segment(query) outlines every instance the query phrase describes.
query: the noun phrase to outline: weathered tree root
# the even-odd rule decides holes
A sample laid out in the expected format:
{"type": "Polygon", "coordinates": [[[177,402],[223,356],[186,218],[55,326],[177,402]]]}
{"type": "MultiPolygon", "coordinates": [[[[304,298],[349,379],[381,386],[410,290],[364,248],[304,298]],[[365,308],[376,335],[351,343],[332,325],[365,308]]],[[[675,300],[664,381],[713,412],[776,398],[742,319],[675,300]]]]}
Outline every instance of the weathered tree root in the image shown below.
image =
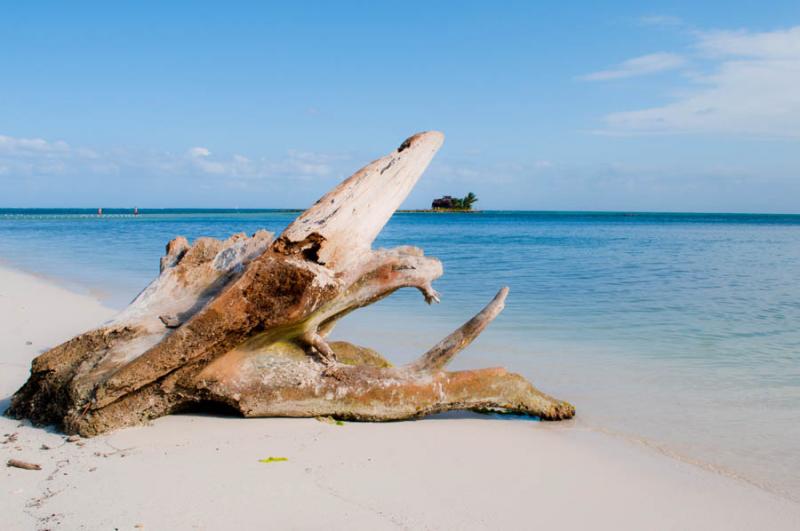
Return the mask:
{"type": "Polygon", "coordinates": [[[263,230],[250,237],[240,234],[223,241],[203,237],[190,246],[183,237],[171,241],[161,262],[161,274],[121,314],[101,328],[82,334],[34,359],[29,380],[14,396],[8,414],[42,424],[57,424],[67,432],[90,436],[120,427],[138,424],[182,409],[194,403],[208,401],[226,404],[248,417],[271,416],[307,417],[323,416],[372,421],[397,420],[454,409],[493,410],[534,415],[550,421],[574,416],[574,406],[539,392],[521,376],[500,369],[448,372],[443,367],[501,312],[508,290],[504,287],[483,310],[413,363],[396,368],[372,350],[343,342],[328,343],[325,339],[339,318],[405,287],[418,288],[428,304],[439,300],[430,283],[442,274],[441,262],[412,247],[372,251],[373,240],[410,191],[443,141],[441,133],[429,132],[410,137],[397,150],[365,167],[332,190],[290,225],[277,240],[263,230]]]}

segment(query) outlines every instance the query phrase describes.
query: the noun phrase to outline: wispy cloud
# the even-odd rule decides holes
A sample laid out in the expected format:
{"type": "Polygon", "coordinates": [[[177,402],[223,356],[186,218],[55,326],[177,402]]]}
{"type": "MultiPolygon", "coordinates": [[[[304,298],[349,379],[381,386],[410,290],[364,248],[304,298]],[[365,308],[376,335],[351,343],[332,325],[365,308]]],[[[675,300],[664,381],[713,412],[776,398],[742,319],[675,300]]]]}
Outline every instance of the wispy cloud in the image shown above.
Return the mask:
{"type": "Polygon", "coordinates": [[[697,46],[700,50],[709,54],[724,57],[743,57],[778,60],[785,59],[796,61],[800,59],[800,25],[788,29],[765,32],[729,31],[709,31],[696,33],[697,39],[697,46]]]}
{"type": "Polygon", "coordinates": [[[0,154],[9,155],[21,156],[40,155],[45,154],[64,153],[70,150],[69,145],[62,141],[51,142],[38,138],[18,138],[2,135],[0,135],[0,154]]]}
{"type": "Polygon", "coordinates": [[[653,133],[715,133],[781,137],[800,137],[800,38],[800,25],[789,29],[765,32],[731,31],[699,31],[694,33],[693,50],[699,60],[706,61],[709,65],[705,71],[692,73],[687,77],[689,85],[671,88],[680,95],[668,104],[642,109],[611,113],[605,117],[607,128],[605,132],[630,134],[653,133]]]}
{"type": "Polygon", "coordinates": [[[201,146],[191,147],[183,153],[174,153],[162,151],[133,150],[124,148],[102,150],[74,147],[63,141],[50,141],[39,138],[21,138],[0,134],[0,175],[22,178],[29,176],[70,175],[118,175],[127,173],[156,177],[162,176],[219,177],[231,180],[259,180],[277,178],[311,179],[330,175],[333,171],[333,164],[343,159],[341,155],[316,153],[304,151],[289,150],[283,156],[272,158],[252,158],[239,154],[218,157],[209,148],[201,146]]]}
{"type": "Polygon", "coordinates": [[[92,159],[97,158],[97,154],[92,150],[84,148],[74,148],[65,142],[60,140],[54,141],[48,141],[41,138],[22,138],[0,135],[0,156],[27,158],[77,158],[92,159]]]}
{"type": "Polygon", "coordinates": [[[49,174],[56,175],[64,173],[72,166],[80,166],[86,168],[93,168],[97,166],[99,157],[95,151],[84,148],[74,148],[62,140],[50,141],[39,138],[25,138],[0,135],[0,175],[15,177],[33,174],[49,174]]]}
{"type": "Polygon", "coordinates": [[[679,68],[685,65],[685,59],[679,54],[660,52],[636,57],[625,61],[610,69],[592,73],[582,76],[580,79],[588,81],[601,81],[628,78],[658,73],[679,68]]]}

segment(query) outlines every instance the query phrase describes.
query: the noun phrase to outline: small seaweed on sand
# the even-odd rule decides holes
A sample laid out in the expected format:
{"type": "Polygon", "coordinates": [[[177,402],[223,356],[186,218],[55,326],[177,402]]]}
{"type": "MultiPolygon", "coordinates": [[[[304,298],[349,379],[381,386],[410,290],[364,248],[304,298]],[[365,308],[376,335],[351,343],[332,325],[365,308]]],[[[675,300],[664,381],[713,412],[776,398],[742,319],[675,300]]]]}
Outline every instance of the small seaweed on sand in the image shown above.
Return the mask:
{"type": "Polygon", "coordinates": [[[345,422],[341,420],[336,419],[330,416],[322,416],[318,417],[314,417],[320,422],[322,422],[339,426],[344,426],[345,422]]]}
{"type": "Polygon", "coordinates": [[[272,456],[259,460],[260,463],[270,463],[277,462],[288,461],[288,458],[284,457],[273,457],[272,456]]]}

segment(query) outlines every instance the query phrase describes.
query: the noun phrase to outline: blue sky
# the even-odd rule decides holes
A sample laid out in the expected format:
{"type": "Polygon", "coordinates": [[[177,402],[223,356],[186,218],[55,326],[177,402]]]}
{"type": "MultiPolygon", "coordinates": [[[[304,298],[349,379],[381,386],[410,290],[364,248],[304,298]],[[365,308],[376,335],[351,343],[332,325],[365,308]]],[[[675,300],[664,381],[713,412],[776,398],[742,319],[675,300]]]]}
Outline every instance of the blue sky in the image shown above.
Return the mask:
{"type": "Polygon", "coordinates": [[[419,130],[439,129],[448,136],[444,147],[405,205],[424,208],[435,195],[476,192],[484,209],[800,212],[800,4],[795,2],[654,2],[337,2],[252,2],[90,3],[0,2],[0,207],[300,207],[308,205],[335,183],[419,130]]]}

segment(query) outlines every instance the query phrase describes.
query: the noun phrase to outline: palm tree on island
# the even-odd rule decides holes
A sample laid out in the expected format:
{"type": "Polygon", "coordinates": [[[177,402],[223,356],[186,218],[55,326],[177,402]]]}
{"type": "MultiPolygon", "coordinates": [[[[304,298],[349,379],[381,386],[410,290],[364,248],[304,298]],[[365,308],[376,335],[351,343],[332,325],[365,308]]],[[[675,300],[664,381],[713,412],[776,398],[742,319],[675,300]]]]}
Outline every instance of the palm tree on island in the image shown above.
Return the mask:
{"type": "Polygon", "coordinates": [[[432,201],[432,210],[448,210],[471,211],[474,203],[478,201],[477,197],[474,193],[470,192],[463,198],[457,198],[447,195],[432,201]]]}

